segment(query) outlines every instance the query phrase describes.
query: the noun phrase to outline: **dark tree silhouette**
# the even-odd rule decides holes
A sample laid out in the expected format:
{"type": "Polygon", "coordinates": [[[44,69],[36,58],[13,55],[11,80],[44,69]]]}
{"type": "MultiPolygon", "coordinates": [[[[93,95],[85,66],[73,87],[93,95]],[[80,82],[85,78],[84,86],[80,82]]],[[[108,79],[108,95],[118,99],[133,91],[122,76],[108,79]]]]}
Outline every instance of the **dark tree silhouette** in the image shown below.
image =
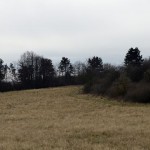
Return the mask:
{"type": "Polygon", "coordinates": [[[58,66],[59,72],[60,72],[62,76],[66,76],[67,72],[69,72],[69,68],[70,64],[71,64],[69,59],[65,57],[62,57],[62,59],[60,63],[59,64],[59,68],[58,66]]]}
{"type": "Polygon", "coordinates": [[[9,69],[11,74],[12,74],[15,79],[16,76],[16,69],[12,63],[10,63],[9,69]]]}
{"type": "Polygon", "coordinates": [[[132,49],[134,48],[130,48],[125,57],[124,61],[126,68],[127,75],[133,82],[137,82],[141,80],[143,77],[142,65],[144,60],[142,59],[142,55],[140,55],[140,52],[138,48],[132,49]]]}
{"type": "Polygon", "coordinates": [[[32,52],[27,52],[22,55],[20,60],[19,62],[19,66],[18,75],[19,79],[24,86],[27,87],[31,87],[29,88],[36,87],[40,87],[51,86],[49,85],[53,82],[52,81],[50,82],[54,76],[55,73],[52,62],[50,59],[46,59],[40,56],[39,56],[32,52]]]}
{"type": "Polygon", "coordinates": [[[42,58],[41,61],[40,69],[40,73],[42,81],[45,86],[48,86],[53,84],[54,74],[55,76],[55,71],[51,60],[50,59],[42,58]]]}
{"type": "Polygon", "coordinates": [[[79,61],[78,61],[76,62],[75,62],[73,66],[74,71],[73,74],[74,72],[75,83],[78,84],[82,84],[86,83],[86,79],[87,69],[87,65],[86,64],[79,61]]]}
{"type": "Polygon", "coordinates": [[[103,70],[103,63],[101,58],[97,57],[94,56],[93,58],[89,58],[88,61],[88,69],[92,70],[93,71],[98,71],[99,72],[103,70]]]}
{"type": "Polygon", "coordinates": [[[86,65],[83,63],[79,61],[77,62],[75,62],[74,67],[74,72],[75,76],[78,76],[86,73],[86,65]]]}
{"type": "Polygon", "coordinates": [[[72,64],[70,64],[68,69],[68,73],[71,75],[75,74],[74,73],[74,68],[72,64]]]}
{"type": "Polygon", "coordinates": [[[4,72],[5,76],[4,79],[7,83],[8,81],[8,72],[9,68],[7,64],[5,64],[4,67],[4,72]]]}
{"type": "Polygon", "coordinates": [[[58,67],[59,73],[60,77],[59,75],[60,83],[62,85],[67,85],[72,83],[72,77],[74,73],[74,68],[70,62],[70,60],[68,58],[64,57],[63,56],[60,62],[58,67]]]}
{"type": "Polygon", "coordinates": [[[30,79],[31,75],[29,68],[22,63],[23,64],[19,64],[18,77],[21,83],[26,87],[30,87],[31,85],[30,86],[31,82],[31,77],[30,79]]]}
{"type": "Polygon", "coordinates": [[[99,77],[103,70],[103,63],[101,58],[99,57],[94,56],[94,57],[88,59],[87,63],[86,76],[85,75],[86,79],[85,77],[87,84],[88,82],[90,86],[90,81],[91,83],[93,79],[98,78],[99,78],[99,77]]]}
{"type": "Polygon", "coordinates": [[[31,87],[32,83],[33,85],[34,77],[34,59],[36,56],[37,55],[32,52],[26,51],[28,52],[26,52],[21,56],[21,60],[20,58],[18,65],[19,64],[18,76],[19,80],[24,84],[22,85],[26,85],[27,87],[31,87]]]}
{"type": "Polygon", "coordinates": [[[124,62],[126,66],[130,65],[139,66],[143,63],[142,55],[140,55],[140,50],[137,48],[133,49],[135,48],[130,48],[125,57],[124,62]]]}
{"type": "Polygon", "coordinates": [[[3,60],[1,58],[0,60],[0,82],[4,79],[5,75],[5,68],[3,64],[3,60]]]}

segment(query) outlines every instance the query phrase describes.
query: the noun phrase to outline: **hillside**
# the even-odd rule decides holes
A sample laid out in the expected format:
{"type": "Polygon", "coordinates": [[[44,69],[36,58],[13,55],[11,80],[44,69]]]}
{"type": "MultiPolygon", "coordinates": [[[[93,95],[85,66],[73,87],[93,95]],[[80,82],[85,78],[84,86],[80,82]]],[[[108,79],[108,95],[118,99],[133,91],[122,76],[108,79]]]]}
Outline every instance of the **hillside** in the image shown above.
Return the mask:
{"type": "Polygon", "coordinates": [[[75,86],[69,86],[67,87],[33,90],[29,90],[16,92],[0,93],[0,150],[48,150],[52,149],[57,150],[110,150],[124,150],[128,149],[139,150],[146,150],[150,149],[150,116],[149,118],[150,110],[150,105],[136,104],[126,103],[114,101],[110,101],[101,97],[94,97],[90,95],[81,94],[81,87],[75,86]]]}

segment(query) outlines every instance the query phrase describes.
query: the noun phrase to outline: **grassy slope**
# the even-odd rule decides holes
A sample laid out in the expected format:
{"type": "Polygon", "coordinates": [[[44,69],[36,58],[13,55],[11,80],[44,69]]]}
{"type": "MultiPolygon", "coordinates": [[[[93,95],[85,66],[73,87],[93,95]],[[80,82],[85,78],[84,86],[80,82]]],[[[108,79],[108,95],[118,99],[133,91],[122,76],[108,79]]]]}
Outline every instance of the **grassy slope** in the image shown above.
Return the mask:
{"type": "Polygon", "coordinates": [[[35,90],[31,90],[16,92],[0,93],[0,150],[48,150],[52,149],[57,150],[110,150],[124,150],[128,149],[139,150],[146,150],[150,149],[150,105],[120,103],[115,101],[109,101],[99,97],[93,97],[89,95],[82,95],[79,91],[80,87],[64,87],[60,88],[47,89],[35,90]]]}

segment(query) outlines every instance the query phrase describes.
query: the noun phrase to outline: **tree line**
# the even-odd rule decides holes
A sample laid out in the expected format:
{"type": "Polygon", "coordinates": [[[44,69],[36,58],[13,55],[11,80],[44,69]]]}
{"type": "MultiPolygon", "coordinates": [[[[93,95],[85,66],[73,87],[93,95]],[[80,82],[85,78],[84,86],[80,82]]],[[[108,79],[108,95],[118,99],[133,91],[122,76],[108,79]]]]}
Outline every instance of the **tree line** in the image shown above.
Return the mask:
{"type": "Polygon", "coordinates": [[[78,84],[83,84],[83,80],[82,79],[85,74],[86,66],[85,64],[81,62],[77,62],[74,64],[72,64],[69,59],[70,58],[64,57],[63,56],[58,65],[59,66],[54,66],[52,60],[38,55],[36,53],[28,51],[21,55],[21,56],[17,64],[10,63],[10,65],[4,64],[3,60],[1,58],[0,61],[0,91],[18,90],[27,89],[40,88],[49,87],[60,86],[78,84]]]}
{"type": "Polygon", "coordinates": [[[99,58],[99,63],[95,65],[91,66],[90,64],[91,60],[89,58],[89,69],[88,71],[90,76],[88,81],[84,86],[84,92],[86,93],[90,93],[103,95],[115,98],[124,99],[122,100],[136,102],[149,103],[150,101],[150,57],[145,59],[144,60],[141,54],[140,55],[140,50],[137,48],[130,48],[126,54],[124,60],[124,64],[120,66],[114,66],[110,64],[102,64],[102,60],[101,62],[99,58]],[[96,68],[98,67],[99,69],[96,68]]]}
{"type": "Polygon", "coordinates": [[[83,84],[84,86],[83,90],[85,93],[89,93],[105,95],[112,97],[122,97],[123,99],[141,102],[150,102],[150,58],[143,59],[138,48],[130,48],[127,52],[124,59],[124,64],[117,66],[111,65],[113,64],[103,63],[102,57],[93,56],[92,58],[88,58],[86,62],[77,62],[73,64],[70,61],[68,57],[62,57],[58,65],[59,66],[54,66],[52,60],[38,55],[36,53],[28,51],[21,55],[19,60],[16,65],[12,63],[9,65],[5,64],[1,58],[0,61],[0,91],[20,90],[25,89],[41,88],[50,87],[69,85],[83,84]]]}

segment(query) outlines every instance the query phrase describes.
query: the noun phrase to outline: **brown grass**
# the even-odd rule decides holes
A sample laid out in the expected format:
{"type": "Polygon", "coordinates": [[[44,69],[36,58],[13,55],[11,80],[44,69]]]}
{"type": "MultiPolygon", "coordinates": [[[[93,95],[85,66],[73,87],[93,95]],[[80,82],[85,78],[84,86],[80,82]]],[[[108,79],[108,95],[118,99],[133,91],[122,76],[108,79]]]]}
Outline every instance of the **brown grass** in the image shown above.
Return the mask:
{"type": "Polygon", "coordinates": [[[59,150],[129,150],[146,150],[150,149],[150,105],[136,104],[132,104],[108,100],[100,97],[93,97],[90,95],[84,95],[79,92],[81,87],[73,86],[71,87],[54,88],[35,90],[31,90],[16,92],[0,93],[0,150],[52,150],[50,149],[59,150]]]}

